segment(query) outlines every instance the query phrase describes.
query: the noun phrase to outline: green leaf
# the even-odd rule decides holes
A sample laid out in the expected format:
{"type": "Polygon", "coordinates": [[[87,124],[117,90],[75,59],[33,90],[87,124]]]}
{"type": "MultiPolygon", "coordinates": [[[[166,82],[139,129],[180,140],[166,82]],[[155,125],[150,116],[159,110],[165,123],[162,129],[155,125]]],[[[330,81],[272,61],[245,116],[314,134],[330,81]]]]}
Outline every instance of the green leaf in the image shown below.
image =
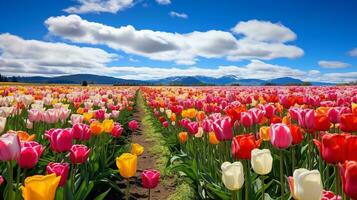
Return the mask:
{"type": "Polygon", "coordinates": [[[97,196],[94,200],[104,200],[104,199],[108,194],[110,192],[111,188],[108,189],[108,190],[101,194],[97,196]]]}

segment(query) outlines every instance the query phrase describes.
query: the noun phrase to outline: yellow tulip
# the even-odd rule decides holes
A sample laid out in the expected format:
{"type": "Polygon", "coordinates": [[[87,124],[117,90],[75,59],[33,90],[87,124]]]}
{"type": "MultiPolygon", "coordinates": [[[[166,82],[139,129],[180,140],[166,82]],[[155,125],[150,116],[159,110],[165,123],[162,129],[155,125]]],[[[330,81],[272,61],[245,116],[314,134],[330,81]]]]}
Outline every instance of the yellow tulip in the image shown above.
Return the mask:
{"type": "Polygon", "coordinates": [[[95,121],[91,123],[90,126],[91,133],[94,135],[100,135],[104,130],[103,124],[98,121],[95,121]]]}
{"type": "Polygon", "coordinates": [[[93,113],[85,112],[87,113],[83,113],[83,115],[84,121],[88,121],[87,122],[93,117],[93,113]]]}
{"type": "Polygon", "coordinates": [[[131,153],[138,156],[142,154],[144,151],[144,147],[139,144],[135,143],[133,143],[131,147],[131,153]]]}
{"type": "Polygon", "coordinates": [[[114,127],[114,121],[110,119],[105,119],[102,123],[104,128],[104,132],[109,133],[111,132],[114,127]]]}
{"type": "Polygon", "coordinates": [[[353,113],[357,114],[357,103],[353,103],[351,104],[352,108],[352,113],[353,113]]]}
{"type": "Polygon", "coordinates": [[[260,138],[264,141],[268,141],[270,140],[269,131],[270,127],[268,126],[262,126],[261,128],[260,126],[260,130],[259,132],[260,138]]]}
{"type": "Polygon", "coordinates": [[[122,155],[116,158],[116,164],[118,168],[119,172],[121,176],[128,179],[129,178],[135,176],[137,168],[137,156],[129,153],[123,153],[122,155]]]}
{"type": "Polygon", "coordinates": [[[58,185],[60,181],[61,177],[53,173],[54,174],[44,175],[36,175],[28,177],[25,179],[24,184],[26,186],[21,186],[22,194],[23,198],[26,200],[40,200],[42,199],[53,200],[55,196],[58,185]]]}

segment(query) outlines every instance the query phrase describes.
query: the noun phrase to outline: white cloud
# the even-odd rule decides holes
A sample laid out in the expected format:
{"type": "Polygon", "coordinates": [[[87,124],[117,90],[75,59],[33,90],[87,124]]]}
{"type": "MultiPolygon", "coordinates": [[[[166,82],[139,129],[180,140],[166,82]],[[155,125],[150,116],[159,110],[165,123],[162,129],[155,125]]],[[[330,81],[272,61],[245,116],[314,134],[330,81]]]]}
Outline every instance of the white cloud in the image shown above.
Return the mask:
{"type": "Polygon", "coordinates": [[[352,49],[350,52],[349,50],[349,55],[351,56],[355,56],[353,57],[357,56],[357,48],[352,49]]]}
{"type": "Polygon", "coordinates": [[[112,62],[113,60],[117,59],[117,55],[108,53],[100,49],[96,48],[80,47],[63,43],[53,43],[34,40],[25,40],[17,36],[6,33],[4,34],[0,34],[0,71],[5,72],[4,74],[13,75],[13,74],[22,75],[56,75],[65,74],[80,73],[84,71],[89,72],[95,72],[106,69],[106,63],[112,62]]]}
{"type": "Polygon", "coordinates": [[[171,0],[156,0],[157,3],[161,5],[166,5],[171,4],[171,0]]]}
{"type": "Polygon", "coordinates": [[[344,62],[336,61],[330,61],[322,60],[318,62],[319,66],[323,67],[324,68],[336,69],[337,68],[345,68],[350,66],[350,64],[344,62]]]}
{"type": "Polygon", "coordinates": [[[70,7],[66,9],[64,9],[65,12],[72,13],[82,14],[83,13],[98,13],[103,12],[116,13],[125,9],[133,6],[135,1],[131,0],[76,0],[81,4],[79,5],[70,7]]]}
{"type": "Polygon", "coordinates": [[[231,29],[233,33],[237,34],[241,34],[245,35],[247,39],[256,40],[256,41],[275,42],[283,42],[292,41],[296,39],[296,34],[288,28],[283,25],[278,23],[276,24],[271,23],[270,21],[265,21],[252,20],[244,22],[239,22],[236,26],[231,29]]]}
{"type": "Polygon", "coordinates": [[[129,58],[129,61],[134,62],[139,62],[139,60],[133,58],[129,58]]]}
{"type": "Polygon", "coordinates": [[[185,13],[178,13],[174,11],[172,11],[168,14],[172,17],[176,17],[186,19],[188,18],[188,15],[185,13]]]}
{"type": "MultiPolygon", "coordinates": [[[[194,31],[186,34],[148,30],[137,30],[131,25],[116,28],[98,23],[87,21],[76,15],[70,15],[68,16],[50,17],[45,22],[48,28],[49,33],[77,43],[98,44],[106,45],[114,49],[123,51],[129,54],[133,54],[143,56],[153,60],[168,61],[173,61],[178,64],[193,65],[200,57],[205,58],[225,58],[231,60],[254,59],[259,59],[268,60],[276,58],[297,58],[304,54],[303,50],[296,46],[284,44],[281,39],[275,39],[271,36],[265,39],[270,41],[256,40],[249,31],[245,32],[243,38],[237,39],[232,33],[218,30],[211,30],[204,32],[194,31]],[[272,41],[281,41],[279,42],[270,42],[272,41]]],[[[278,34],[276,36],[282,36],[278,34]]]]}

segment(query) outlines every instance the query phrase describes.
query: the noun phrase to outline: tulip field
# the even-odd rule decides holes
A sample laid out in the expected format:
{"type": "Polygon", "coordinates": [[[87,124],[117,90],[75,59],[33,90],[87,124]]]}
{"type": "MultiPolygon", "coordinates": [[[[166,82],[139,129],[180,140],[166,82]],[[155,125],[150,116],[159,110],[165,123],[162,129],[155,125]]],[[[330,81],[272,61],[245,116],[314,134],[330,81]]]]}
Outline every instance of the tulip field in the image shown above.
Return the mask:
{"type": "Polygon", "coordinates": [[[183,183],[189,186],[193,194],[169,199],[219,199],[262,200],[277,199],[284,200],[293,199],[300,200],[357,199],[357,87],[349,86],[330,86],[326,87],[308,86],[272,86],[250,87],[239,86],[175,87],[87,86],[59,85],[5,85],[0,87],[0,199],[13,200],[23,199],[28,200],[137,199],[167,199],[162,196],[165,184],[169,179],[177,193],[185,194],[186,190],[180,191],[178,185],[183,183]],[[153,141],[169,151],[167,160],[160,166],[141,163],[150,157],[143,153],[153,153],[142,143],[136,143],[133,137],[148,131],[148,126],[160,135],[160,141],[153,141]],[[137,118],[138,111],[147,120],[150,124],[144,124],[142,118],[137,118]],[[138,195],[133,191],[144,191],[143,195],[138,195]]]}

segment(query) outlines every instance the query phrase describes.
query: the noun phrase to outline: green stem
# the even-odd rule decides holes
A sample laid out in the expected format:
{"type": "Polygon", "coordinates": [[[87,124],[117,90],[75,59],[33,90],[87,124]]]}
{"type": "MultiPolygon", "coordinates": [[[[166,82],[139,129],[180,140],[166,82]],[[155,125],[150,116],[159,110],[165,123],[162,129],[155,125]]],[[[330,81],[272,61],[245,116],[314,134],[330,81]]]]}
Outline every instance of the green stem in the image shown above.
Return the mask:
{"type": "MultiPolygon", "coordinates": [[[[19,165],[18,164],[17,172],[17,176],[16,179],[17,177],[16,185],[16,189],[19,190],[20,186],[19,188],[20,184],[20,179],[21,169],[19,165]]],[[[17,199],[18,193],[17,191],[15,194],[15,199],[17,199]]]]}
{"type": "Polygon", "coordinates": [[[281,192],[281,199],[283,199],[285,187],[284,175],[283,168],[284,167],[283,163],[284,165],[283,160],[283,150],[281,150],[279,151],[280,155],[280,176],[281,192]]]}
{"type": "Polygon", "coordinates": [[[152,199],[151,198],[151,189],[149,187],[148,194],[148,200],[152,199]]]}
{"type": "Polygon", "coordinates": [[[291,148],[292,164],[292,175],[295,169],[296,163],[295,157],[296,153],[295,152],[295,148],[293,145],[291,148]]]}
{"type": "Polygon", "coordinates": [[[232,193],[232,200],[238,200],[238,190],[233,190],[232,193]]]}
{"type": "Polygon", "coordinates": [[[340,195],[341,194],[340,191],[340,175],[338,165],[335,165],[335,184],[336,196],[340,195]]]}
{"type": "Polygon", "coordinates": [[[75,191],[75,170],[76,166],[74,163],[72,166],[72,180],[71,189],[73,195],[75,191]]]}
{"type": "Polygon", "coordinates": [[[265,200],[265,182],[264,184],[265,177],[264,176],[260,176],[262,184],[262,200],[265,200]]]}
{"type": "Polygon", "coordinates": [[[8,199],[14,199],[13,194],[13,174],[12,161],[8,161],[7,163],[8,167],[8,174],[9,178],[8,187],[8,199]]]}

